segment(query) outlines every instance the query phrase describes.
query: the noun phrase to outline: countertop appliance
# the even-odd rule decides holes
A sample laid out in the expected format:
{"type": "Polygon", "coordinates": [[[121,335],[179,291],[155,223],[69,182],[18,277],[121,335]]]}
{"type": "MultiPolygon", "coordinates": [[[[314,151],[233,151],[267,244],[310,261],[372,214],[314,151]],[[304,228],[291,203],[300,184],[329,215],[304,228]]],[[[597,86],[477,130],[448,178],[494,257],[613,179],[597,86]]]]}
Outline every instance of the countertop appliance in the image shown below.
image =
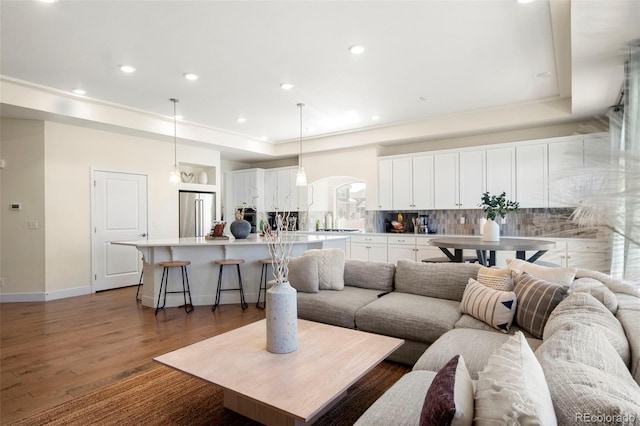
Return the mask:
{"type": "Polygon", "coordinates": [[[203,237],[210,232],[212,225],[215,220],[215,210],[216,194],[211,192],[183,191],[179,191],[179,237],[203,237]]]}

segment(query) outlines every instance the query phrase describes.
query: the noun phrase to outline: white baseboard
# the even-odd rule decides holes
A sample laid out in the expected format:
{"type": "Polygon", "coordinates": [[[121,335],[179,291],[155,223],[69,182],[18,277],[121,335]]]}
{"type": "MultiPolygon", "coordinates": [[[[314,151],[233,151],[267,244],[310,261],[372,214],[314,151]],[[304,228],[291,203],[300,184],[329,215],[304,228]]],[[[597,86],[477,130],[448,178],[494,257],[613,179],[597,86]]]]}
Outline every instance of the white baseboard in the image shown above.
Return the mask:
{"type": "Polygon", "coordinates": [[[0,302],[4,303],[19,302],[42,302],[66,298],[89,294],[91,293],[91,286],[83,286],[74,288],[59,290],[48,292],[18,293],[0,293],[0,302]]]}
{"type": "Polygon", "coordinates": [[[84,295],[91,294],[91,286],[81,286],[83,287],[78,287],[60,290],[50,292],[46,292],[45,296],[47,301],[60,299],[78,296],[84,295]]]}
{"type": "Polygon", "coordinates": [[[46,301],[45,293],[0,293],[0,302],[4,303],[25,302],[42,302],[46,301]]]}

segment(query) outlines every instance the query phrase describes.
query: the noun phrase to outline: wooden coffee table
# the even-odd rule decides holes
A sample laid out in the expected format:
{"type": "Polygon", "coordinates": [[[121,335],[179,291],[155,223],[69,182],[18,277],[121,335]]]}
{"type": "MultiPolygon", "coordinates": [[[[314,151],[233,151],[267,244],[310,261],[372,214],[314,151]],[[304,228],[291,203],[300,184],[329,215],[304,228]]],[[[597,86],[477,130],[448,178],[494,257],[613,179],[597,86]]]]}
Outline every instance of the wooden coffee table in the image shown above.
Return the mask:
{"type": "Polygon", "coordinates": [[[346,395],[347,389],[403,344],[404,340],[303,320],[298,321],[298,350],[288,354],[272,354],[266,350],[266,320],[262,320],[155,358],[158,362],[217,385],[224,389],[224,406],[245,416],[267,425],[300,425],[311,424],[346,395]]]}

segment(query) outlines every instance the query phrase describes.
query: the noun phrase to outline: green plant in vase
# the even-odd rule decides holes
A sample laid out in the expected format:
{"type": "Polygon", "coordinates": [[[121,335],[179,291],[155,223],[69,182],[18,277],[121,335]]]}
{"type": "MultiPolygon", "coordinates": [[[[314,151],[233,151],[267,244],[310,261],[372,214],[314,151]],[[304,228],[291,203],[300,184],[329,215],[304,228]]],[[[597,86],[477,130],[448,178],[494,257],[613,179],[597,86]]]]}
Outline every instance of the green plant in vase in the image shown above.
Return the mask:
{"type": "Polygon", "coordinates": [[[520,203],[506,199],[506,192],[503,192],[499,195],[491,195],[488,191],[482,194],[480,206],[487,217],[487,221],[483,227],[483,240],[488,241],[499,241],[499,226],[495,221],[497,216],[504,218],[509,213],[519,211],[519,204],[520,203]]]}

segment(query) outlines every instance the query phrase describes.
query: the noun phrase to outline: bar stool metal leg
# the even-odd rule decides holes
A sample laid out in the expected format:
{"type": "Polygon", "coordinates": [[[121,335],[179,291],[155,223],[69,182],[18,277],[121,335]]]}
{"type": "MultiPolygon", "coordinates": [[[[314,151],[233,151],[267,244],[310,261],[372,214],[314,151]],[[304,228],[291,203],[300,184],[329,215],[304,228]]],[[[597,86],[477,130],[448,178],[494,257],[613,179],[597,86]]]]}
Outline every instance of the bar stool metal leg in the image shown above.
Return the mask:
{"type": "Polygon", "coordinates": [[[222,282],[223,266],[225,265],[220,265],[219,269],[219,273],[217,287],[215,301],[211,309],[214,313],[216,309],[219,304],[220,298],[221,288],[222,282]]]}
{"type": "Polygon", "coordinates": [[[164,267],[159,291],[158,298],[155,311],[156,316],[159,310],[164,308],[166,303],[166,293],[165,276],[168,281],[168,268],[164,267]],[[164,286],[165,291],[164,298],[164,302],[162,306],[160,306],[160,301],[162,293],[163,287],[164,286]]]}
{"type": "Polygon", "coordinates": [[[181,266],[182,274],[183,292],[184,304],[184,308],[186,313],[191,313],[194,309],[192,302],[188,277],[186,266],[181,266]],[[189,297],[189,301],[187,304],[187,293],[189,297]]]}
{"type": "Polygon", "coordinates": [[[240,270],[240,265],[238,264],[236,266],[237,268],[237,272],[239,284],[239,288],[241,299],[241,304],[242,310],[243,310],[247,309],[248,305],[245,301],[243,289],[243,285],[240,270]]]}
{"type": "Polygon", "coordinates": [[[141,299],[139,296],[140,289],[143,283],[143,271],[141,271],[141,272],[138,285],[137,286],[136,299],[137,301],[141,301],[141,299]]]}
{"type": "Polygon", "coordinates": [[[261,270],[261,275],[259,285],[259,291],[258,298],[256,304],[256,308],[261,309],[261,310],[265,309],[266,303],[266,284],[268,272],[268,264],[264,263],[263,262],[261,270]],[[265,301],[261,306],[260,302],[263,289],[265,294],[265,301]]]}

